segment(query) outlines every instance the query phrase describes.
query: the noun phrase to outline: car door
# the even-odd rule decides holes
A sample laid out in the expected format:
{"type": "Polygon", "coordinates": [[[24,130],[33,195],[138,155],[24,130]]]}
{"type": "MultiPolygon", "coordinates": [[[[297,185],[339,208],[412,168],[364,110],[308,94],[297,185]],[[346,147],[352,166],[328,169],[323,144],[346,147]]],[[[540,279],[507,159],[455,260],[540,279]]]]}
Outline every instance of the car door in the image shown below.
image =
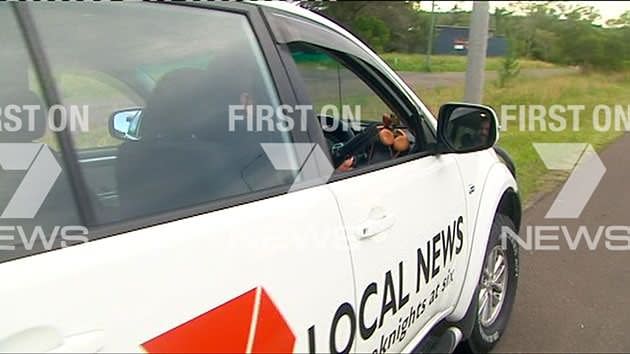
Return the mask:
{"type": "MultiPolygon", "coordinates": [[[[329,188],[334,194],[342,214],[351,251],[355,275],[356,293],[356,324],[353,328],[356,336],[356,352],[401,352],[418,334],[423,333],[450,312],[458,297],[465,274],[469,247],[465,196],[459,169],[453,156],[437,156],[421,149],[412,153],[399,155],[393,151],[389,158],[372,161],[345,172],[337,171],[329,181],[329,188]]],[[[309,40],[318,36],[317,31],[319,27],[311,24],[306,37],[293,38],[285,43],[292,58],[286,60],[295,66],[296,85],[301,86],[305,103],[313,104],[316,116],[326,105],[338,106],[339,119],[346,119],[344,112],[360,112],[359,122],[370,123],[379,122],[383,114],[395,113],[408,127],[420,125],[420,110],[403,95],[401,89],[386,79],[387,75],[353,54],[362,49],[339,34],[333,41],[329,30],[325,30],[326,41],[309,40]]],[[[428,125],[424,125],[426,134],[416,133],[415,144],[431,138],[432,133],[428,125]]],[[[322,142],[332,148],[330,139],[319,128],[313,135],[319,134],[322,142]]]]}
{"type": "MultiPolygon", "coordinates": [[[[286,161],[299,160],[290,142],[298,136],[290,131],[251,132],[242,125],[228,131],[228,105],[237,103],[241,92],[273,107],[295,101],[261,18],[252,4],[217,4],[205,8],[154,3],[78,4],[0,4],[0,24],[3,47],[0,58],[0,104],[32,105],[39,101],[45,110],[72,94],[75,104],[123,109],[128,102],[116,96],[132,87],[113,92],[74,80],[72,73],[79,69],[93,73],[91,80],[107,80],[108,74],[131,83],[149,66],[156,65],[157,84],[144,101],[132,102],[144,110],[140,138],[108,145],[108,167],[95,172],[81,148],[92,149],[107,137],[109,112],[92,111],[87,131],[73,131],[70,124],[52,129],[45,113],[36,114],[37,130],[3,131],[0,137],[2,208],[15,210],[14,191],[43,192],[42,205],[27,205],[35,215],[13,214],[1,218],[0,246],[0,312],[0,351],[56,352],[301,352],[328,347],[334,315],[340,304],[354,305],[352,267],[341,218],[332,192],[324,185],[287,193],[300,164],[294,162],[278,171],[260,144],[281,142],[286,161]],[[7,165],[7,151],[18,152],[32,159],[7,165]],[[117,200],[104,199],[98,187],[106,179],[117,200]],[[69,82],[53,84],[65,74],[69,82]],[[54,86],[67,88],[59,93],[54,86]]],[[[341,336],[350,334],[345,328],[338,328],[341,336]]],[[[19,115],[16,119],[26,122],[29,116],[19,115]]]]}

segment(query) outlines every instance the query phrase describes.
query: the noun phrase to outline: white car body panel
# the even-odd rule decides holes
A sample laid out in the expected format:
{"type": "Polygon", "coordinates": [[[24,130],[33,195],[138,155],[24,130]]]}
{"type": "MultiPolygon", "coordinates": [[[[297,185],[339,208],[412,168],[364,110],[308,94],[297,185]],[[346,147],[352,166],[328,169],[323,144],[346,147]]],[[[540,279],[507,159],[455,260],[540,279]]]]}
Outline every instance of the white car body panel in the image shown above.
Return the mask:
{"type": "Polygon", "coordinates": [[[409,334],[417,333],[429,322],[455,302],[465,278],[464,272],[459,271],[465,267],[469,246],[468,234],[464,231],[462,240],[456,240],[454,222],[461,216],[466,228],[465,203],[461,180],[454,157],[445,155],[440,157],[429,156],[333,183],[329,185],[337,198],[347,231],[355,272],[357,297],[355,302],[359,308],[364,290],[372,282],[377,283],[377,293],[367,298],[364,316],[367,327],[376,319],[379,324],[377,330],[366,340],[357,337],[357,352],[370,352],[381,347],[381,341],[390,343],[388,351],[399,352],[414,336],[397,334],[395,344],[388,338],[410,315],[412,308],[417,308],[424,299],[426,307],[407,330],[409,334]],[[360,239],[359,234],[376,208],[395,219],[391,228],[370,238],[360,239]],[[380,320],[385,294],[385,275],[391,271],[396,307],[396,315],[390,311],[380,320]],[[432,271],[427,285],[423,274],[417,293],[417,274],[423,272],[418,269],[418,249],[422,252],[432,271]],[[441,283],[450,270],[454,271],[454,278],[434,302],[430,300],[432,290],[441,283]],[[437,244],[431,240],[445,228],[452,228],[453,243],[444,245],[443,236],[437,244]],[[432,255],[434,245],[439,254],[435,259],[432,255]],[[444,246],[450,255],[445,261],[444,246]],[[437,267],[432,266],[431,258],[437,261],[437,267]],[[459,246],[460,253],[456,254],[453,249],[459,246]],[[399,300],[408,295],[408,301],[399,300]],[[402,291],[400,282],[402,266],[402,291]],[[439,271],[433,277],[433,269],[439,271]],[[426,250],[430,242],[430,251],[426,250]]]}
{"type": "Polygon", "coordinates": [[[471,255],[466,272],[466,280],[454,311],[448,316],[448,320],[455,321],[463,318],[470,303],[478,282],[483,263],[483,259],[493,221],[502,196],[508,190],[518,191],[517,185],[515,180],[505,165],[497,161],[493,163],[490,158],[483,159],[488,167],[486,176],[480,183],[484,186],[480,191],[480,199],[477,210],[469,210],[469,213],[476,212],[473,235],[471,255]]]}
{"type": "MultiPolygon", "coordinates": [[[[442,317],[450,321],[457,321],[462,319],[465,315],[477,285],[490,230],[495,213],[503,194],[510,189],[518,193],[516,181],[504,165],[499,162],[494,151],[489,150],[476,153],[463,154],[456,157],[460,172],[463,177],[462,188],[468,189],[472,185],[476,189],[474,193],[467,195],[466,205],[468,220],[467,224],[469,236],[473,246],[469,250],[468,264],[464,273],[466,279],[456,300],[452,305],[454,310],[450,313],[446,311],[441,313],[442,317]]],[[[412,98],[415,103],[433,127],[437,129],[437,121],[433,115],[416,95],[396,73],[379,57],[347,31],[331,21],[291,3],[273,1],[264,3],[264,5],[295,14],[310,19],[339,33],[360,47],[382,66],[378,68],[412,98]]],[[[419,342],[426,333],[419,332],[417,338],[410,342],[419,342]]],[[[415,346],[408,345],[404,350],[412,350],[415,346]]],[[[358,287],[357,292],[362,288],[358,287]]]]}
{"type": "MultiPolygon", "coordinates": [[[[464,315],[472,297],[480,272],[489,232],[496,209],[504,192],[510,189],[518,191],[516,182],[505,166],[499,163],[494,151],[479,152],[456,156],[464,181],[464,189],[474,184],[476,191],[472,196],[467,198],[467,204],[469,235],[474,240],[470,255],[470,263],[468,267],[466,284],[462,289],[455,311],[448,316],[448,320],[455,321],[461,319],[464,315]],[[504,173],[490,175],[489,168],[496,164],[502,167],[504,173]],[[481,195],[485,196],[482,203],[481,195]]],[[[264,5],[292,13],[307,18],[327,27],[341,34],[366,51],[374,60],[382,65],[379,69],[387,74],[389,78],[408,94],[433,126],[437,128],[437,120],[405,82],[386,65],[384,61],[346,30],[329,20],[291,3],[273,1],[264,3],[264,5]]]]}
{"type": "MultiPolygon", "coordinates": [[[[71,351],[148,352],[143,344],[253,290],[257,298],[250,325],[255,328],[263,289],[275,305],[295,337],[294,352],[328,352],[331,348],[331,337],[340,346],[350,341],[354,352],[371,352],[379,348],[383,337],[399,330],[412,305],[428,299],[450,270],[453,275],[442,293],[387,350],[391,352],[411,352],[442,319],[455,322],[465,317],[476,289],[492,222],[503,194],[509,190],[517,191],[516,181],[492,150],[471,153],[427,156],[316,187],[133,231],[80,245],[44,253],[0,264],[2,315],[7,321],[0,321],[0,350],[14,350],[24,343],[36,343],[41,350],[71,351]],[[425,249],[434,236],[456,225],[460,216],[463,221],[461,252],[443,263],[444,249],[437,260],[441,270],[417,291],[418,249],[425,249]],[[388,311],[380,323],[387,271],[392,277],[396,305],[405,294],[409,296],[405,306],[397,306],[396,312],[388,311]],[[376,319],[377,328],[369,338],[362,339],[358,325],[363,292],[372,283],[376,283],[376,292],[368,298],[363,315],[369,325],[376,319]],[[357,317],[355,339],[349,339],[351,324],[345,317],[333,331],[333,317],[343,304],[351,305],[357,317]],[[371,215],[391,217],[391,221],[368,237],[359,236],[363,229],[378,224],[367,222],[371,215]],[[400,261],[404,270],[400,276],[400,261]]],[[[307,18],[342,35],[361,48],[380,65],[379,69],[410,98],[433,127],[437,128],[437,120],[406,83],[364,44],[338,25],[318,15],[290,3],[273,1],[255,3],[307,18]]],[[[255,335],[251,331],[244,350],[251,353],[255,335]]]]}
{"type": "MultiPolygon", "coordinates": [[[[0,308],[6,321],[0,321],[0,338],[8,338],[18,330],[48,327],[67,337],[91,331],[102,331],[104,336],[101,350],[105,352],[140,352],[141,344],[214,308],[258,286],[262,286],[276,304],[296,336],[295,352],[308,352],[307,328],[316,325],[319,350],[328,350],[328,334],[332,316],[338,305],[353,298],[352,269],[340,216],[332,195],[324,185],[261,201],[156,226],[76,246],[4,263],[0,267],[0,276],[3,280],[0,296],[3,300],[0,308]]],[[[343,336],[344,327],[340,327],[339,336],[343,336]]],[[[82,348],[81,352],[97,348],[82,348]]]]}

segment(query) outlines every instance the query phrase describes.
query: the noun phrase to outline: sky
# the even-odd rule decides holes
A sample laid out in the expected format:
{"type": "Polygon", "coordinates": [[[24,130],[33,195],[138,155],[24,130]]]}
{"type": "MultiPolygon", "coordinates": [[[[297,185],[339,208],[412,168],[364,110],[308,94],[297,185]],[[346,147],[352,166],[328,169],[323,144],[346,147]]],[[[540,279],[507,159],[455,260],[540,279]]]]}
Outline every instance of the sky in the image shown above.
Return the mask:
{"type": "MultiPolygon", "coordinates": [[[[616,18],[624,12],[630,10],[630,2],[624,1],[569,1],[569,3],[584,5],[589,5],[594,7],[600,12],[602,19],[598,22],[602,24],[611,19],[616,18]]],[[[461,8],[465,10],[471,10],[473,1],[435,1],[438,11],[443,11],[450,10],[456,4],[461,8]]],[[[516,1],[489,1],[491,14],[498,7],[505,7],[509,4],[516,1]]],[[[431,10],[431,1],[421,1],[420,4],[422,9],[427,10],[431,10]]]]}

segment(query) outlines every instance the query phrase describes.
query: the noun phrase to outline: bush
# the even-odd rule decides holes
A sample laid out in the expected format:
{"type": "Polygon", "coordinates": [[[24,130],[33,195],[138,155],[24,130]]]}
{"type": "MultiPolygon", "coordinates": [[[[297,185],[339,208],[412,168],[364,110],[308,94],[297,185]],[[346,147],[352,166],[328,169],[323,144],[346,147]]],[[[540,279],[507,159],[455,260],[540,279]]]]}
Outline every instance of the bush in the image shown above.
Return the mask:
{"type": "Polygon", "coordinates": [[[377,51],[382,51],[384,46],[390,40],[390,31],[386,23],[378,18],[371,16],[358,16],[353,23],[353,29],[358,32],[359,36],[369,43],[371,47],[377,51]]]}
{"type": "Polygon", "coordinates": [[[519,75],[520,71],[520,64],[512,41],[509,41],[508,48],[506,54],[502,60],[498,71],[498,75],[497,86],[501,88],[505,87],[508,83],[510,81],[519,75]]]}

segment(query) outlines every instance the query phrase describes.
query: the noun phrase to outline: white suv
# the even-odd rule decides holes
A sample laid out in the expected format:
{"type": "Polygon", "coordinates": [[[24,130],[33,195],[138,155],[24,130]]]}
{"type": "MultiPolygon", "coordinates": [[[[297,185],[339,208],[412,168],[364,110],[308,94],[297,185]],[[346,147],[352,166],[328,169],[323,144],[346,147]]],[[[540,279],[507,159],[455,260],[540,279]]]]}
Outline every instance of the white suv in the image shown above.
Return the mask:
{"type": "Polygon", "coordinates": [[[0,71],[0,166],[0,204],[5,209],[0,218],[0,309],[0,351],[57,352],[402,352],[451,351],[462,341],[474,351],[489,351],[504,332],[514,299],[518,275],[518,251],[508,234],[518,232],[521,210],[514,174],[492,147],[498,139],[497,118],[492,108],[467,104],[445,104],[436,120],[410,88],[367,46],[329,19],[287,3],[188,3],[0,3],[0,71]]]}

